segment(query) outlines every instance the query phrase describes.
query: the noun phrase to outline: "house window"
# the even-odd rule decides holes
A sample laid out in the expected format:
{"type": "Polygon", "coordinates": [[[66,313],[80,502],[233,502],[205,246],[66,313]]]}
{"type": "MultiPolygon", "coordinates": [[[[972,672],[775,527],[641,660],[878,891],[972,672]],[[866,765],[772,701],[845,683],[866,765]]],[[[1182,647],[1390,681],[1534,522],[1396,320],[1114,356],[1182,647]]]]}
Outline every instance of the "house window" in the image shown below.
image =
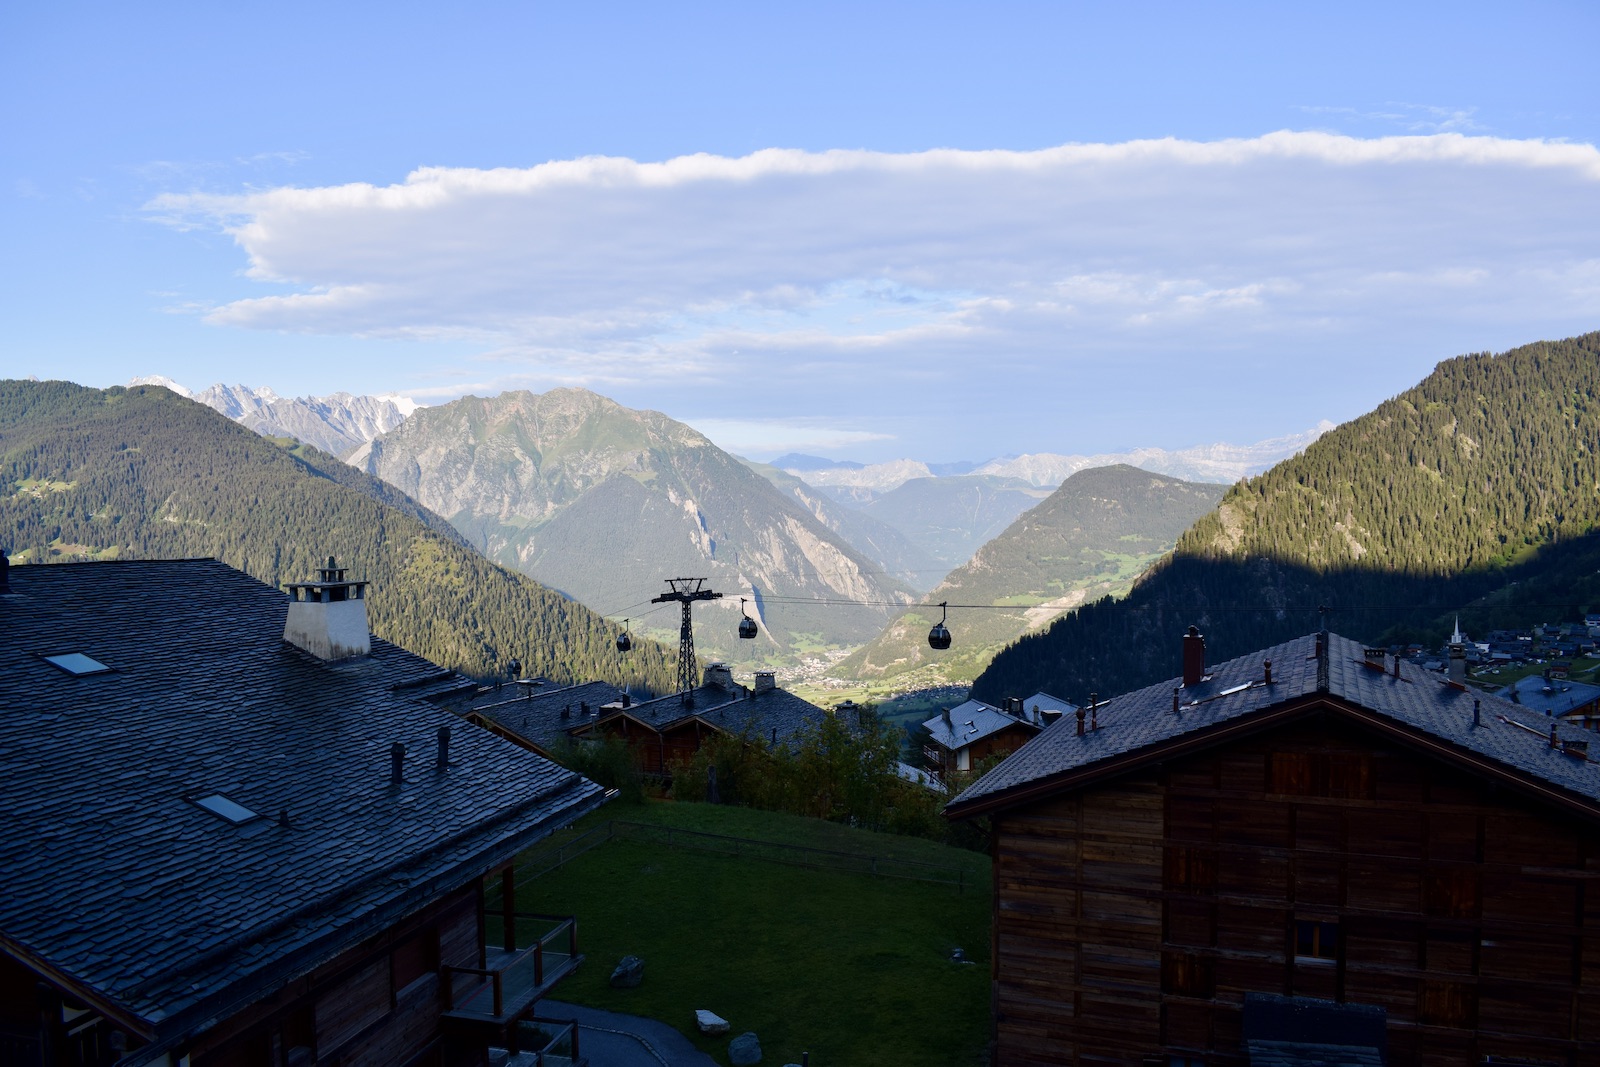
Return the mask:
{"type": "Polygon", "coordinates": [[[77,652],[49,655],[41,657],[48,663],[69,674],[80,676],[112,672],[112,668],[85,654],[77,652]]]}
{"type": "Polygon", "coordinates": [[[1298,920],[1296,924],[1296,937],[1295,954],[1297,961],[1335,961],[1337,957],[1339,926],[1337,922],[1298,920]]]}

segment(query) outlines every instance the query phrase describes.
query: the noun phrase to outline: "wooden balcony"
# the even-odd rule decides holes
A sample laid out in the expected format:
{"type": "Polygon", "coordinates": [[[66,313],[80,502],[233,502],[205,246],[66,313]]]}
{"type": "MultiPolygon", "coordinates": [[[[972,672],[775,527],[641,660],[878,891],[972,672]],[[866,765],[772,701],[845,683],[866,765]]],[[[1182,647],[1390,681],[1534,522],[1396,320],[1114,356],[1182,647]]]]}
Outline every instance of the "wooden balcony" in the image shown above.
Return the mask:
{"type": "Polygon", "coordinates": [[[499,1030],[526,1013],[583,959],[578,952],[575,918],[516,912],[508,921],[500,915],[489,916],[483,967],[444,966],[444,986],[449,999],[444,1018],[458,1022],[491,1026],[499,1030]]]}

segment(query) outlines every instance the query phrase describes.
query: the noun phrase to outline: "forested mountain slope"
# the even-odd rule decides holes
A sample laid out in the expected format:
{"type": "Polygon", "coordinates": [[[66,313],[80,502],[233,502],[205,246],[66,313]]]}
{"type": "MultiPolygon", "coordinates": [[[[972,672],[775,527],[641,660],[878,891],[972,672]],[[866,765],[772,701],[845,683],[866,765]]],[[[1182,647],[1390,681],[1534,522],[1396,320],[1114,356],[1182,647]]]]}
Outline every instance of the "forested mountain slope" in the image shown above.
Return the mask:
{"type": "Polygon", "coordinates": [[[19,563],[80,558],[214,556],[270,584],[309,579],[329,554],[371,585],[369,611],[374,633],[433,660],[481,677],[498,674],[513,656],[530,672],[562,681],[599,678],[670,692],[676,671],[661,647],[638,641],[626,660],[614,651],[615,628],[587,609],[487,560],[445,530],[443,521],[375,480],[303,445],[292,452],[211,410],[157,386],[96,390],[61,382],[0,381],[0,537],[19,563]]]}
{"type": "Polygon", "coordinates": [[[1125,691],[1179,673],[1178,638],[1189,623],[1203,628],[1212,660],[1223,660],[1316,628],[1325,605],[1329,627],[1361,640],[1441,639],[1457,609],[1468,629],[1563,619],[1600,604],[1600,332],[1564,341],[1535,343],[1499,355],[1477,354],[1444,361],[1419,385],[1325,435],[1299,455],[1230,489],[1219,506],[1185,533],[1169,561],[1151,571],[1124,601],[1092,604],[1000,654],[975,685],[974,694],[986,700],[1042,688],[1068,698],[1125,691]]]}
{"type": "Polygon", "coordinates": [[[664,578],[704,577],[728,598],[698,610],[697,647],[723,658],[781,659],[817,645],[860,643],[875,634],[889,617],[889,606],[911,599],[905,590],[798,503],[691,428],[657,412],[632,410],[587,390],[560,389],[541,394],[510,392],[486,399],[471,397],[420,410],[349,460],[406,492],[446,518],[485,554],[614,617],[627,616],[675,636],[678,622],[676,605],[652,608],[648,601],[664,590],[664,578]],[[740,641],[733,636],[741,593],[764,625],[760,641],[740,641]]]}
{"type": "Polygon", "coordinates": [[[1079,470],[985,545],[924,598],[926,602],[979,606],[971,609],[954,608],[948,625],[955,639],[951,649],[936,653],[926,645],[927,629],[941,617],[938,609],[916,608],[897,617],[877,638],[840,663],[833,673],[845,678],[889,678],[917,672],[921,686],[972,681],[1002,647],[1088,600],[1124,594],[1136,578],[1172,546],[1187,527],[1219,501],[1226,486],[1188,482],[1124,465],[1079,470]]]}

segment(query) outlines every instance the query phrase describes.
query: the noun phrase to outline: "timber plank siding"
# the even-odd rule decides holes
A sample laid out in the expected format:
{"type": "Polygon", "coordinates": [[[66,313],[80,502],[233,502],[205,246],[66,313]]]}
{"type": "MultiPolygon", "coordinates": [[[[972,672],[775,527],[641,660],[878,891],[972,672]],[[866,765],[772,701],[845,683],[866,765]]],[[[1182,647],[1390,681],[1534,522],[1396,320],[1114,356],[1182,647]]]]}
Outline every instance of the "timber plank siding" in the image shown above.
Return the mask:
{"type": "Polygon", "coordinates": [[[1246,993],[1309,996],[1382,1007],[1387,1013],[1390,1065],[1475,1064],[1490,1056],[1520,1057],[1573,1067],[1600,1067],[1600,832],[1594,823],[1530,799],[1339,718],[1313,716],[1197,754],[1134,768],[1121,777],[998,810],[991,815],[995,897],[994,1040],[998,1067],[1142,1063],[1146,1056],[1189,1056],[1211,1067],[1245,1066],[1241,1012],[1246,993]]]}

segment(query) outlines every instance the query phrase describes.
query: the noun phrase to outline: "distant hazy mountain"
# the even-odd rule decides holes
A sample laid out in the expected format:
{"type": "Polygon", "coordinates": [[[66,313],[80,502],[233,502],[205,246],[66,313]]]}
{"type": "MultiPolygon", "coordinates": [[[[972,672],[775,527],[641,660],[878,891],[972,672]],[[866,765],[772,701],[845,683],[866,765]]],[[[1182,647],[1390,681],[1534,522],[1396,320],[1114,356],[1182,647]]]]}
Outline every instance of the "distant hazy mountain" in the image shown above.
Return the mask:
{"type": "Polygon", "coordinates": [[[882,634],[834,669],[842,677],[873,679],[920,672],[919,685],[972,681],[1003,646],[1090,599],[1125,593],[1136,578],[1173,545],[1187,527],[1217,503],[1227,486],[1191,483],[1124,465],[1078,471],[1041,502],[1020,516],[923,599],[927,602],[947,601],[954,604],[947,624],[956,640],[949,651],[934,653],[925,642],[928,628],[941,617],[938,609],[915,608],[894,619],[882,634]]]}
{"type": "Polygon", "coordinates": [[[880,570],[912,591],[924,591],[934,584],[950,569],[900,531],[855,506],[842,504],[826,491],[812,486],[785,471],[770,465],[744,460],[745,464],[792,498],[830,529],[877,564],[880,570]]]}
{"type": "Polygon", "coordinates": [[[962,565],[983,544],[1004,530],[1016,517],[1049,495],[1050,490],[1020,480],[984,475],[913,478],[861,505],[861,513],[895,528],[947,569],[962,565]]]}
{"type": "Polygon", "coordinates": [[[846,460],[835,460],[798,453],[789,453],[772,460],[770,466],[783,470],[793,471],[797,470],[852,469],[861,469],[865,464],[846,460]]]}
{"type": "Polygon", "coordinates": [[[724,657],[782,657],[810,647],[859,643],[876,633],[908,592],[794,499],[694,430],[657,412],[631,410],[592,392],[563,388],[546,393],[511,392],[489,399],[470,397],[421,410],[350,459],[443,515],[485,554],[566,592],[598,611],[676,633],[678,608],[648,603],[672,576],[705,577],[729,598],[697,610],[697,649],[724,657]],[[743,642],[733,638],[740,594],[754,598],[749,610],[764,623],[763,640],[743,642]]]}
{"type": "Polygon", "coordinates": [[[1335,424],[1324,420],[1311,430],[1244,445],[1219,443],[1176,450],[1149,448],[1090,455],[1036,453],[977,462],[928,463],[907,459],[868,464],[796,454],[779,457],[771,465],[797,476],[811,485],[833,489],[847,487],[858,492],[835,494],[839,500],[863,503],[914,478],[958,476],[972,474],[1018,479],[1036,486],[1055,487],[1080,469],[1125,464],[1186,480],[1228,484],[1263,471],[1304,449],[1335,424]]]}
{"type": "Polygon", "coordinates": [[[359,397],[342,391],[325,397],[279,397],[271,388],[217,383],[197,393],[163,376],[145,376],[132,379],[130,385],[159,385],[197,401],[266,436],[289,436],[341,457],[399,424],[419,406],[408,398],[392,395],[359,397]]]}
{"type": "Polygon", "coordinates": [[[1088,456],[1041,453],[991,461],[977,468],[977,472],[1022,479],[1036,485],[1058,485],[1077,471],[1088,468],[1124,464],[1186,480],[1229,484],[1264,471],[1280,461],[1298,453],[1335,425],[1325,420],[1310,431],[1266,440],[1250,445],[1213,444],[1172,451],[1150,448],[1088,456]]]}

